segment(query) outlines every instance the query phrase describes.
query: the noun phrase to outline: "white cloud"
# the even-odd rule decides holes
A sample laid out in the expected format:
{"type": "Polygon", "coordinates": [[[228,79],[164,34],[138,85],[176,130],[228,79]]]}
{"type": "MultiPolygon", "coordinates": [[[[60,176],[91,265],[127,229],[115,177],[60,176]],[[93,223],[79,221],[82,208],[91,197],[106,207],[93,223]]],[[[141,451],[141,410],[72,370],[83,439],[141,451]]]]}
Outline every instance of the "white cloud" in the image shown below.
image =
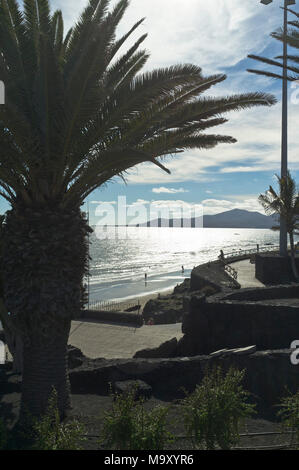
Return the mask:
{"type": "Polygon", "coordinates": [[[154,193],[158,193],[156,194],[163,193],[170,194],[183,193],[187,193],[190,191],[183,188],[176,189],[172,188],[161,187],[157,188],[153,188],[152,191],[154,193]]]}
{"type": "Polygon", "coordinates": [[[204,214],[212,215],[227,211],[234,209],[241,209],[251,211],[255,211],[259,212],[264,213],[262,208],[258,201],[257,197],[251,196],[253,197],[244,196],[241,195],[234,197],[234,200],[228,200],[208,199],[201,201],[204,209],[204,214]]]}
{"type": "MultiPolygon", "coordinates": [[[[257,0],[162,0],[132,0],[117,34],[123,34],[139,19],[145,16],[146,20],[133,35],[124,50],[144,32],[149,34],[144,44],[151,54],[146,70],[178,63],[192,62],[201,66],[204,73],[215,73],[229,66],[233,66],[246,57],[248,53],[260,54],[272,40],[269,36],[270,32],[281,26],[282,12],[275,1],[266,7],[257,0]]],[[[143,164],[131,171],[127,179],[129,183],[166,184],[190,181],[203,182],[211,182],[219,180],[224,173],[267,171],[279,172],[280,166],[281,120],[280,104],[270,109],[262,108],[227,115],[231,121],[220,128],[215,128],[214,132],[231,135],[238,139],[238,143],[234,145],[221,145],[209,151],[200,151],[192,150],[171,159],[166,158],[166,165],[171,171],[171,175],[166,174],[152,164],[143,164]]],[[[261,77],[250,75],[245,71],[233,72],[227,81],[212,89],[210,95],[223,95],[246,91],[246,80],[250,81],[252,89],[263,90],[274,81],[261,77]]],[[[290,125],[289,130],[290,146],[289,158],[291,170],[299,168],[299,154],[297,150],[299,143],[299,118],[298,107],[293,103],[290,108],[290,125]]],[[[67,27],[71,26],[86,4],[88,0],[53,0],[52,6],[63,10],[67,27]]],[[[115,4],[116,0],[112,0],[111,5],[115,4]]]]}
{"type": "Polygon", "coordinates": [[[150,201],[145,200],[141,199],[139,199],[137,200],[131,204],[128,205],[128,207],[137,206],[147,205],[150,204],[150,201]]]}
{"type": "Polygon", "coordinates": [[[99,205],[103,204],[106,205],[104,204],[114,205],[118,203],[115,201],[99,201],[93,200],[88,202],[90,203],[88,204],[95,204],[99,205]]]}
{"type": "Polygon", "coordinates": [[[270,5],[267,9],[257,1],[249,0],[215,0],[211,1],[201,0],[151,0],[131,0],[131,4],[123,21],[120,28],[122,32],[126,31],[133,22],[145,16],[146,20],[140,31],[149,33],[146,46],[152,54],[148,64],[149,68],[168,65],[181,62],[189,62],[196,63],[203,67],[207,72],[223,70],[224,66],[233,66],[253,51],[260,52],[270,40],[268,34],[281,24],[281,13],[277,7],[270,5]]]}
{"type": "MultiPolygon", "coordinates": [[[[148,64],[148,68],[158,67],[183,62],[197,63],[208,71],[223,70],[223,67],[234,65],[244,58],[250,52],[259,53],[270,40],[269,33],[281,25],[281,12],[274,3],[266,8],[256,0],[165,0],[131,0],[130,5],[119,27],[119,35],[129,30],[133,23],[146,16],[146,20],[134,34],[131,42],[146,31],[149,35],[145,43],[146,48],[150,51],[151,57],[148,64]]],[[[83,9],[87,4],[87,0],[52,0],[52,9],[61,8],[64,15],[66,29],[70,28],[78,18],[83,9]]],[[[115,4],[117,0],[112,0],[111,7],[115,4]]]]}

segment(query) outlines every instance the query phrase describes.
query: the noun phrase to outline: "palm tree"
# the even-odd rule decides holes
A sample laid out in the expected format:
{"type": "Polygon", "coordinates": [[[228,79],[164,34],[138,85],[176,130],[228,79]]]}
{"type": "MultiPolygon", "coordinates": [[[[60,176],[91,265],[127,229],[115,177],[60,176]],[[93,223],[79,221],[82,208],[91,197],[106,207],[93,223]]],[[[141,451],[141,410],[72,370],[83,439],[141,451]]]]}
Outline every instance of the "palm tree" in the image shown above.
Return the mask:
{"type": "MultiPolygon", "coordinates": [[[[290,46],[294,48],[299,49],[299,13],[296,12],[290,9],[287,10],[296,17],[296,20],[288,22],[289,28],[286,36],[285,37],[283,29],[280,29],[272,33],[271,32],[271,37],[281,42],[285,42],[290,46]]],[[[293,81],[298,80],[299,74],[299,55],[289,54],[287,56],[288,63],[286,67],[289,72],[292,72],[287,77],[288,81],[293,81]]],[[[273,59],[268,58],[251,54],[247,57],[260,62],[279,69],[284,69],[283,56],[278,56],[273,59]]],[[[271,71],[267,71],[252,69],[248,69],[248,72],[272,78],[279,79],[284,79],[283,74],[278,71],[277,73],[271,71]]]]}
{"type": "MultiPolygon", "coordinates": [[[[12,321],[5,305],[3,297],[3,276],[0,270],[0,319],[4,331],[6,343],[13,358],[13,371],[16,373],[22,373],[23,348],[22,344],[22,340],[20,335],[15,329],[12,321]]],[[[2,245],[1,241],[2,233],[2,227],[6,216],[0,215],[0,260],[2,255],[2,245]]]]}
{"type": "MultiPolygon", "coordinates": [[[[276,214],[285,219],[288,233],[290,238],[291,256],[291,261],[293,273],[296,280],[299,280],[296,264],[295,256],[294,235],[298,229],[299,209],[299,194],[294,180],[288,171],[287,177],[282,177],[276,176],[279,186],[279,190],[278,194],[271,185],[267,192],[259,196],[259,200],[268,215],[276,214]]],[[[279,230],[280,226],[275,226],[272,230],[279,230]]]]}
{"type": "Polygon", "coordinates": [[[147,35],[143,35],[126,51],[121,53],[120,48],[144,20],[137,23],[119,39],[115,39],[115,31],[129,4],[129,0],[121,0],[109,11],[109,0],[90,0],[77,24],[64,37],[62,12],[51,14],[48,0],[24,0],[22,12],[15,0],[0,0],[0,77],[6,85],[6,104],[0,108],[0,194],[12,205],[5,218],[3,238],[4,297],[14,325],[22,335],[24,346],[24,360],[21,414],[26,410],[35,415],[43,413],[53,386],[57,390],[59,410],[62,416],[70,404],[66,354],[71,321],[82,309],[82,280],[87,268],[87,235],[90,229],[79,208],[89,194],[116,176],[124,178],[127,170],[142,162],[150,162],[169,172],[161,161],[162,157],[195,148],[208,149],[222,143],[235,143],[234,138],[203,132],[228,121],[222,114],[261,105],[268,106],[276,103],[273,96],[261,93],[251,93],[218,98],[202,97],[202,93],[226,79],[225,75],[204,76],[199,66],[186,64],[140,73],[149,56],[141,47],[147,35]]]}

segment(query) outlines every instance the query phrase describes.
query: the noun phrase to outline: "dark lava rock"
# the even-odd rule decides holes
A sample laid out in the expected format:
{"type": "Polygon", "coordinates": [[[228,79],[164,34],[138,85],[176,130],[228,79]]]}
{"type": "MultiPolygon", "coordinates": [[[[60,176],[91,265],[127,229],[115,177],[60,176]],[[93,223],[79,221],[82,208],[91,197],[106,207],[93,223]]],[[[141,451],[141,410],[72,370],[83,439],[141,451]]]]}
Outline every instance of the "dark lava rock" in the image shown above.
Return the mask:
{"type": "Polygon", "coordinates": [[[147,302],[143,310],[143,318],[146,324],[149,320],[153,319],[154,324],[171,324],[176,323],[182,321],[183,311],[183,295],[172,295],[166,296],[161,296],[156,299],[152,299],[147,302]]]}
{"type": "Polygon", "coordinates": [[[156,394],[166,391],[168,395],[181,393],[182,389],[192,391],[202,380],[208,369],[219,366],[226,372],[231,367],[240,370],[246,370],[244,381],[244,388],[250,392],[253,397],[258,409],[272,415],[276,413],[277,405],[286,394],[286,388],[291,393],[297,393],[299,382],[298,366],[292,365],[290,358],[292,350],[268,350],[260,351],[247,355],[237,355],[233,353],[217,357],[207,356],[180,357],[164,359],[143,359],[91,360],[82,366],[70,371],[70,380],[73,393],[90,394],[109,393],[109,385],[118,382],[141,380],[152,387],[156,394]]]}
{"type": "Polygon", "coordinates": [[[161,344],[159,347],[150,349],[150,348],[138,351],[135,353],[134,358],[168,358],[175,357],[178,343],[177,338],[174,338],[161,344]]]}
{"type": "Polygon", "coordinates": [[[173,293],[176,295],[180,294],[182,295],[187,294],[190,290],[190,278],[186,278],[183,283],[180,284],[175,287],[173,293]]]}
{"type": "Polygon", "coordinates": [[[137,305],[130,307],[123,311],[128,312],[132,312],[139,311],[140,309],[140,305],[137,305]]]}
{"type": "Polygon", "coordinates": [[[114,387],[113,388],[115,393],[120,394],[126,394],[132,391],[135,391],[135,400],[137,400],[142,397],[143,398],[150,398],[152,394],[152,387],[143,381],[138,379],[136,380],[132,380],[118,381],[114,383],[114,387]]]}
{"type": "Polygon", "coordinates": [[[80,349],[71,345],[68,345],[68,367],[69,369],[73,369],[82,365],[84,362],[86,358],[80,349]]]}

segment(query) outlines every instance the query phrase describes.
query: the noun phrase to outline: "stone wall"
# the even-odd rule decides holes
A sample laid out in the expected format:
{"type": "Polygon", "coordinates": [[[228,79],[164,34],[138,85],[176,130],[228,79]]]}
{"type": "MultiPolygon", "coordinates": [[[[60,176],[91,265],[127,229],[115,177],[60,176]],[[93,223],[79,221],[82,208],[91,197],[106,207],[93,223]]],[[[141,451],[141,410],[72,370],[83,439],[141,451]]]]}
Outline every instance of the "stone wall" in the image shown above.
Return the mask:
{"type": "Polygon", "coordinates": [[[133,379],[140,379],[152,386],[154,395],[162,397],[173,398],[183,396],[182,388],[191,391],[200,383],[208,368],[219,365],[226,371],[232,366],[240,370],[246,369],[245,388],[253,394],[253,401],[257,404],[260,411],[270,414],[275,411],[272,405],[276,405],[285,394],[285,386],[293,393],[299,388],[299,366],[292,365],[290,361],[291,350],[283,351],[263,351],[244,356],[240,356],[232,354],[224,357],[200,356],[166,359],[134,359],[112,360],[89,360],[80,367],[70,371],[70,379],[73,393],[84,393],[89,394],[109,392],[109,384],[117,381],[133,379]]]}
{"type": "Polygon", "coordinates": [[[225,348],[245,347],[251,345],[256,345],[259,350],[288,348],[293,340],[299,339],[299,306],[274,304],[252,302],[248,301],[224,300],[194,296],[191,300],[189,313],[184,314],[182,330],[185,336],[179,341],[178,354],[183,356],[187,355],[208,354],[214,351],[225,348]]]}
{"type": "Polygon", "coordinates": [[[105,321],[116,323],[127,323],[136,325],[140,326],[143,325],[143,318],[141,314],[121,312],[117,312],[101,310],[82,310],[80,317],[76,320],[82,320],[86,321],[90,320],[105,321]]]}
{"type": "MultiPolygon", "coordinates": [[[[256,255],[255,261],[255,265],[256,269],[255,275],[258,280],[265,284],[281,284],[294,281],[294,277],[292,271],[291,265],[291,261],[290,257],[282,257],[278,255],[274,255],[269,253],[270,254],[260,254],[256,255]]],[[[296,261],[297,269],[299,269],[299,260],[297,257],[296,261]]]]}
{"type": "Polygon", "coordinates": [[[258,289],[254,288],[241,289],[241,290],[227,294],[222,297],[222,300],[233,300],[258,301],[280,299],[299,299],[299,284],[294,284],[292,285],[271,286],[267,287],[258,289]]]}

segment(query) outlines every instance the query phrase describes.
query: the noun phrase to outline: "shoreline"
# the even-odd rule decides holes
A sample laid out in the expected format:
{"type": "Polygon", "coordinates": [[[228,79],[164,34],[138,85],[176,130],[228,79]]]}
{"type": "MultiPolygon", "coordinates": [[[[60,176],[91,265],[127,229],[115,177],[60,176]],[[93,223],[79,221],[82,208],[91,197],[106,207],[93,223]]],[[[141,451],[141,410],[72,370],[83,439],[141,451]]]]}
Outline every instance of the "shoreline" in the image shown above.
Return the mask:
{"type": "Polygon", "coordinates": [[[154,292],[147,294],[132,297],[125,299],[114,299],[106,303],[114,303],[118,305],[122,310],[126,310],[126,309],[139,304],[141,306],[140,310],[140,314],[142,312],[145,305],[148,301],[153,299],[157,299],[159,295],[164,296],[169,295],[173,293],[175,287],[171,288],[168,288],[164,290],[154,292]]]}

